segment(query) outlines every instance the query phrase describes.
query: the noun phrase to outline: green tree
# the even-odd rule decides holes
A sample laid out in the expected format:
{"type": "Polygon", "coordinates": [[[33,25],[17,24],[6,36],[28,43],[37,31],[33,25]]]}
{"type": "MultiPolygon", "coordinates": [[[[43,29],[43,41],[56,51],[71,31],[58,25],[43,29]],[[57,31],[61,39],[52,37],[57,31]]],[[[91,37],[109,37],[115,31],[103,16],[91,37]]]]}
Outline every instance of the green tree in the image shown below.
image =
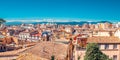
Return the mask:
{"type": "Polygon", "coordinates": [[[84,58],[84,60],[110,60],[112,59],[108,59],[110,58],[104,54],[99,50],[99,46],[95,43],[89,43],[87,46],[86,50],[86,54],[84,58]]]}
{"type": "Polygon", "coordinates": [[[5,22],[7,21],[1,18],[0,19],[0,24],[1,24],[5,22]]]}
{"type": "Polygon", "coordinates": [[[80,60],[80,56],[78,56],[78,60],[80,60]]]}
{"type": "Polygon", "coordinates": [[[6,22],[6,20],[0,18],[0,27],[1,25],[1,24],[6,22]]]}
{"type": "Polygon", "coordinates": [[[53,54],[51,57],[51,60],[55,60],[55,56],[53,54]]]}

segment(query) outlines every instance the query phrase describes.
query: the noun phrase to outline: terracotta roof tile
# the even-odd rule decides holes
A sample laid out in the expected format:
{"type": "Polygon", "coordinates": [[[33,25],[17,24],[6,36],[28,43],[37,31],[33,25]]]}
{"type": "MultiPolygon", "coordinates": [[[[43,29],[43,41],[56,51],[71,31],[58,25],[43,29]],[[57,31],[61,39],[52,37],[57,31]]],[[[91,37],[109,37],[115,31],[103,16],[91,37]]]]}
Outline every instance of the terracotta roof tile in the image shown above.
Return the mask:
{"type": "Polygon", "coordinates": [[[34,47],[29,50],[28,50],[23,53],[27,52],[25,53],[30,53],[34,55],[36,55],[40,57],[50,59],[53,54],[56,56],[56,59],[60,60],[65,58],[67,54],[67,45],[63,44],[59,44],[55,43],[55,44],[52,42],[42,42],[40,43],[39,43],[34,47]],[[39,52],[39,53],[38,54],[38,52],[39,52]]]}
{"type": "Polygon", "coordinates": [[[120,39],[117,37],[90,37],[87,39],[87,43],[120,43],[120,39]]]}

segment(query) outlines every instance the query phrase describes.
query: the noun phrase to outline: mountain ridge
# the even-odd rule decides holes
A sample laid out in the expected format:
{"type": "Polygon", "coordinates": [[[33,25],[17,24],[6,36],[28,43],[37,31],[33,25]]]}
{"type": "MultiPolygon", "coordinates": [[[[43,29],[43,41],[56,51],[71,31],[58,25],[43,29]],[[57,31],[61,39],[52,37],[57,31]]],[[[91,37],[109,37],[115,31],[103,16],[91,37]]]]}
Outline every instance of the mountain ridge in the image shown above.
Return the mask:
{"type": "Polygon", "coordinates": [[[18,21],[14,22],[15,21],[11,22],[7,22],[4,24],[9,25],[14,25],[27,24],[41,24],[45,23],[43,24],[51,23],[55,23],[59,25],[63,24],[66,25],[80,25],[87,24],[91,24],[104,23],[109,22],[107,23],[111,23],[113,22],[105,21],[82,21],[78,22],[74,21],[66,22],[16,22],[18,21]]]}

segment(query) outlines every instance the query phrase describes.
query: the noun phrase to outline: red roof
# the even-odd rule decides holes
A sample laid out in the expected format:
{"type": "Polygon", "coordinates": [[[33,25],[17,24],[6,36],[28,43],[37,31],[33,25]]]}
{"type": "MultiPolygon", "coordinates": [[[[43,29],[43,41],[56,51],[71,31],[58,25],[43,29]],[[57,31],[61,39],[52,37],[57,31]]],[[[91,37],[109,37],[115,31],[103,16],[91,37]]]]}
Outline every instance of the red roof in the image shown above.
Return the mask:
{"type": "Polygon", "coordinates": [[[77,37],[83,36],[80,34],[74,37],[74,41],[75,39],[76,41],[77,37]]]}
{"type": "Polygon", "coordinates": [[[80,37],[86,34],[79,34],[72,39],[76,40],[78,38],[76,37],[80,37]]]}

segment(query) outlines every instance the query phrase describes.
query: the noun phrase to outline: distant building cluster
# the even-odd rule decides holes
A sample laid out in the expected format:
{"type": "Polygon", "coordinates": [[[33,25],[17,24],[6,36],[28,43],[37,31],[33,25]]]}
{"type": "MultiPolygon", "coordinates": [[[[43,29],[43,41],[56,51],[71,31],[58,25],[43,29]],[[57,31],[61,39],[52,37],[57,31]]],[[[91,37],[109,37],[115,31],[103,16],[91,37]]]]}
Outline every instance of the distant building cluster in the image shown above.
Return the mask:
{"type": "MultiPolygon", "coordinates": [[[[1,52],[11,50],[15,48],[17,49],[18,47],[16,46],[27,46],[28,43],[40,42],[44,41],[48,41],[53,42],[58,39],[63,40],[68,40],[68,41],[72,40],[73,45],[75,46],[73,50],[72,51],[70,47],[70,50],[68,50],[72,52],[66,52],[69,53],[67,56],[69,59],[73,59],[77,60],[78,56],[80,56],[81,60],[83,60],[84,59],[86,46],[89,43],[97,43],[99,46],[101,51],[114,60],[120,60],[120,29],[120,24],[114,24],[106,22],[106,23],[91,24],[75,25],[66,25],[50,24],[35,24],[37,25],[31,24],[24,24],[13,26],[9,26],[1,25],[0,30],[0,50],[1,52]],[[71,57],[73,58],[70,58],[71,57]]],[[[71,44],[70,46],[72,46],[71,44]]]]}

